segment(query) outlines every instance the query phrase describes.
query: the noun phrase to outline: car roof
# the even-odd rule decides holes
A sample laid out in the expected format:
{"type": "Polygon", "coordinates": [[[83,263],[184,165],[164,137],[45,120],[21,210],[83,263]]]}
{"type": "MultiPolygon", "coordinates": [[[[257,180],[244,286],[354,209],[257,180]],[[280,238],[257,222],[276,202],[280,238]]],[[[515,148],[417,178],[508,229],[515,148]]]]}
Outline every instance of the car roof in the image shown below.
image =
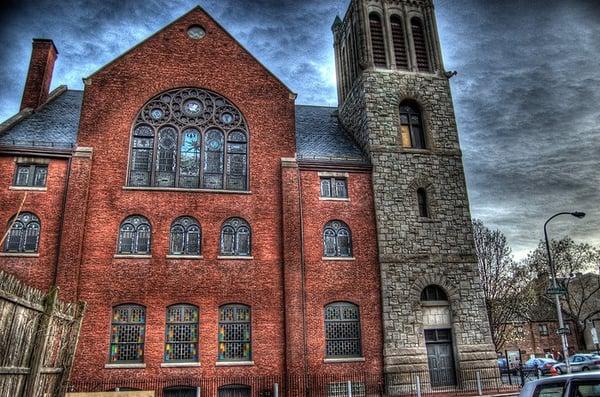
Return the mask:
{"type": "Polygon", "coordinates": [[[596,379],[600,379],[600,372],[594,372],[590,373],[585,373],[569,374],[565,375],[555,376],[544,378],[530,382],[531,383],[539,384],[554,383],[558,381],[569,380],[581,380],[596,379]]]}

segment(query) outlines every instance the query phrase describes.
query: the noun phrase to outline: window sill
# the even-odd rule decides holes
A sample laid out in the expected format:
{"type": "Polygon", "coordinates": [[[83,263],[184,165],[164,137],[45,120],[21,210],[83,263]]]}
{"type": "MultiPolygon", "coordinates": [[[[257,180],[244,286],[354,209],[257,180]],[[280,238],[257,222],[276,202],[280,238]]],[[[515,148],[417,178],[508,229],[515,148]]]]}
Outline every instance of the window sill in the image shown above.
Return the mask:
{"type": "Polygon", "coordinates": [[[9,190],[18,191],[24,191],[41,192],[45,192],[47,191],[47,187],[41,187],[21,186],[9,186],[9,190]]]}
{"type": "Polygon", "coordinates": [[[201,366],[199,362],[176,362],[174,363],[162,363],[161,362],[160,367],[165,368],[174,368],[193,367],[199,367],[201,366]]]}
{"type": "Polygon", "coordinates": [[[104,368],[109,369],[141,369],[146,368],[146,364],[144,363],[132,363],[128,364],[124,363],[120,364],[118,363],[114,363],[116,364],[105,364],[104,368]]]}
{"type": "Polygon", "coordinates": [[[9,252],[0,252],[0,257],[17,257],[32,258],[36,258],[40,256],[40,254],[38,253],[29,253],[9,252]]]}
{"type": "Polygon", "coordinates": [[[216,362],[215,366],[222,366],[226,367],[235,366],[251,366],[255,365],[254,361],[222,361],[220,362],[216,362]]]}
{"type": "Polygon", "coordinates": [[[361,362],[365,362],[365,358],[363,357],[355,357],[353,358],[326,358],[324,359],[324,363],[344,363],[361,362]]]}
{"type": "Polygon", "coordinates": [[[433,150],[429,149],[412,148],[408,147],[401,147],[401,152],[407,153],[422,154],[431,154],[433,150]]]}
{"type": "Polygon", "coordinates": [[[201,255],[166,255],[167,260],[168,259],[181,260],[194,260],[203,259],[203,256],[201,255]]]}
{"type": "Polygon", "coordinates": [[[434,220],[430,217],[418,217],[418,222],[423,223],[434,223],[434,220]]]}
{"type": "Polygon", "coordinates": [[[327,261],[354,261],[357,259],[354,257],[322,257],[322,260],[327,261]]]}
{"type": "Polygon", "coordinates": [[[252,194],[252,191],[224,190],[225,189],[198,189],[186,188],[164,187],[143,187],[123,186],[123,190],[138,191],[151,191],[174,192],[186,192],[209,193],[240,194],[247,195],[252,194]]]}
{"type": "Polygon", "coordinates": [[[254,256],[217,256],[217,259],[224,260],[253,260],[254,258],[254,256]]]}
{"type": "Polygon", "coordinates": [[[345,202],[349,202],[350,200],[349,198],[345,198],[329,197],[324,197],[320,196],[319,199],[319,200],[324,201],[332,201],[345,202]]]}
{"type": "Polygon", "coordinates": [[[151,259],[152,257],[152,255],[145,255],[127,254],[115,254],[113,257],[113,258],[118,259],[151,259]]]}

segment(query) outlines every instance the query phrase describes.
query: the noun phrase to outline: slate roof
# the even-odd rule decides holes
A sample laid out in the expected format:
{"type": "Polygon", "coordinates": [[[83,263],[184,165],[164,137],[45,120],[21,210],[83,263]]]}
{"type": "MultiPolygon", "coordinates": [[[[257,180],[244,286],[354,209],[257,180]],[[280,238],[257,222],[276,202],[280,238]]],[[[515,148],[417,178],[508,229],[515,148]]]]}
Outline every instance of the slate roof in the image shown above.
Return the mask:
{"type": "Polygon", "coordinates": [[[296,105],[296,140],[298,160],[317,160],[340,161],[355,162],[368,164],[367,158],[356,142],[340,123],[337,116],[337,108],[331,107],[312,106],[304,105],[296,105]]]}
{"type": "Polygon", "coordinates": [[[67,90],[45,104],[35,112],[0,133],[0,146],[36,147],[69,149],[75,145],[77,136],[83,95],[83,91],[67,90]]]}
{"type": "MultiPolygon", "coordinates": [[[[14,124],[4,131],[0,132],[0,146],[34,147],[70,149],[75,146],[76,142],[83,95],[83,91],[71,90],[66,90],[55,97],[35,112],[14,124]]],[[[310,160],[344,162],[368,164],[367,158],[355,141],[341,125],[337,116],[337,109],[333,107],[298,105],[296,109],[296,137],[297,151],[299,160],[310,160]]]]}

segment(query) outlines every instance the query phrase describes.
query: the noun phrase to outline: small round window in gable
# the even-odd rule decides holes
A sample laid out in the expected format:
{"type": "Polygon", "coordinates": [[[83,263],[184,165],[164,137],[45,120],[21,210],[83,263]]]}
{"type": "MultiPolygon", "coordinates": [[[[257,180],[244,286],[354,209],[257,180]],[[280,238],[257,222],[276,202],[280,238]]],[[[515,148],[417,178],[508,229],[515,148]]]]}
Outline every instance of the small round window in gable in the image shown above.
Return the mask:
{"type": "Polygon", "coordinates": [[[200,26],[198,25],[193,25],[188,28],[187,33],[189,37],[195,40],[198,40],[203,38],[206,34],[205,30],[200,26]]]}

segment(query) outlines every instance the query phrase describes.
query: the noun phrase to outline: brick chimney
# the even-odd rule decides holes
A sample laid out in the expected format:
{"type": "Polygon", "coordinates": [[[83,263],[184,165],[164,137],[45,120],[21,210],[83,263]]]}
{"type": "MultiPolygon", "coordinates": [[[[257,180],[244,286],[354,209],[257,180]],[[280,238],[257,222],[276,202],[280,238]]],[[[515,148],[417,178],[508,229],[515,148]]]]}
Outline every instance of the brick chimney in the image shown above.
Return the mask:
{"type": "Polygon", "coordinates": [[[28,73],[21,104],[20,110],[27,108],[36,109],[45,103],[48,97],[54,65],[58,52],[52,40],[46,39],[33,39],[32,48],[32,53],[28,73]]]}

